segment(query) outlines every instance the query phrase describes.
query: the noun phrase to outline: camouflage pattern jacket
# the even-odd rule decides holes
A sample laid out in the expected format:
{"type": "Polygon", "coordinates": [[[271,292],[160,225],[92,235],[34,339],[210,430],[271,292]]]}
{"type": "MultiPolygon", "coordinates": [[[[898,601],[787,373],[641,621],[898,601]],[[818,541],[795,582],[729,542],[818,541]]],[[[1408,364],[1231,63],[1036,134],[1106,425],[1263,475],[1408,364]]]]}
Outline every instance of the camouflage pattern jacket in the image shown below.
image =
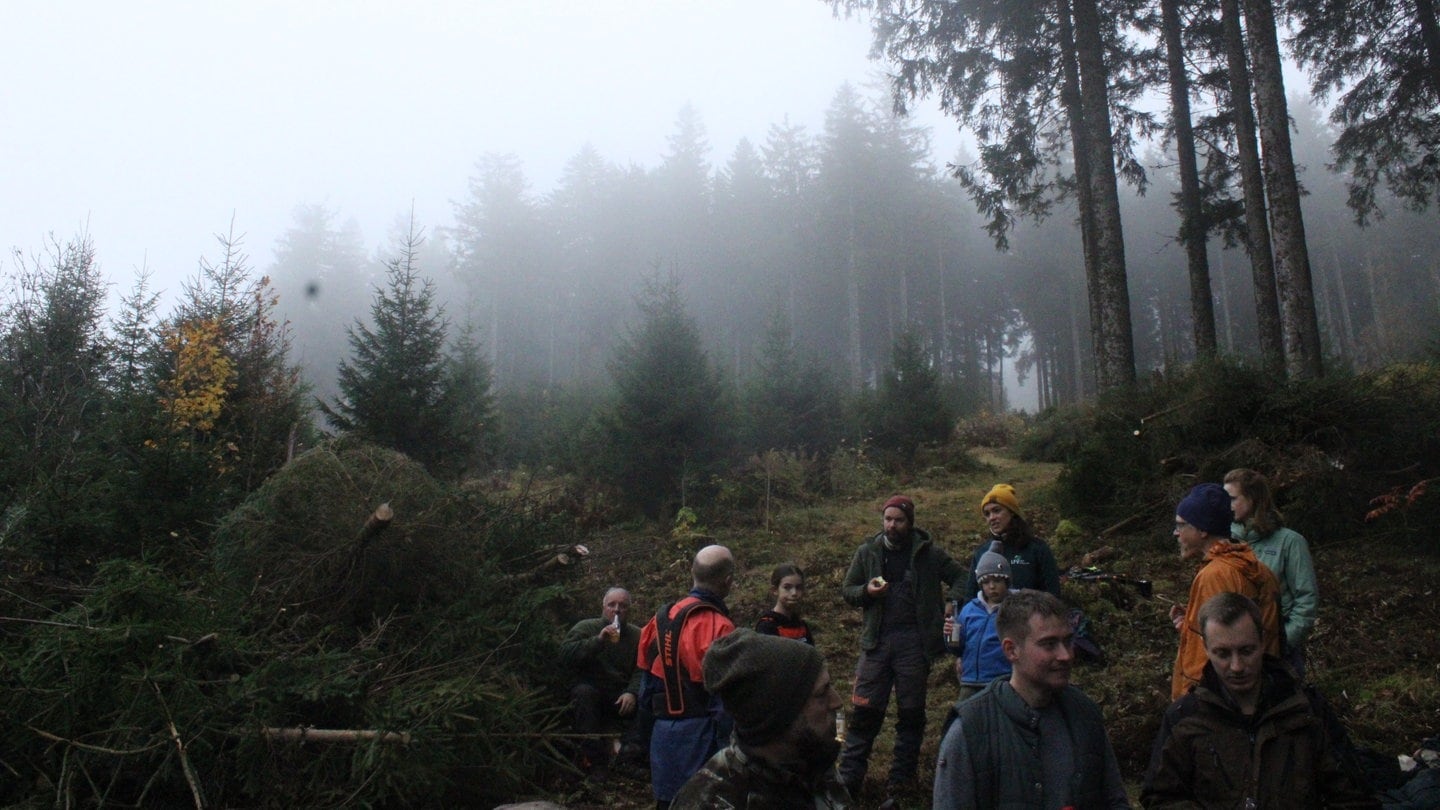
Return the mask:
{"type": "Polygon", "coordinates": [[[790,770],[780,768],[761,758],[748,756],[738,747],[733,745],[720,750],[683,787],[672,803],[671,810],[728,810],[732,808],[754,810],[844,810],[850,806],[850,798],[833,766],[812,780],[807,780],[790,770]]]}

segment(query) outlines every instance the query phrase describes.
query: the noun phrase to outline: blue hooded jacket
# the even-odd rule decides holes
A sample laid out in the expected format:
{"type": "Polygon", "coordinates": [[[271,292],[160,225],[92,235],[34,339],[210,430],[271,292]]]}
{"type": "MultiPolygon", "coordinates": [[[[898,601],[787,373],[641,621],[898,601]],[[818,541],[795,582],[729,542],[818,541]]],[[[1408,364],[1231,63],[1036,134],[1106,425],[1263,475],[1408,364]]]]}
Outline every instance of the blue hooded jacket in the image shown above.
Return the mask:
{"type": "Polygon", "coordinates": [[[960,644],[947,644],[947,649],[961,659],[960,677],[962,684],[984,686],[996,678],[1011,675],[1011,665],[1004,655],[996,625],[996,613],[989,610],[982,596],[978,596],[965,604],[958,617],[962,627],[960,644]]]}

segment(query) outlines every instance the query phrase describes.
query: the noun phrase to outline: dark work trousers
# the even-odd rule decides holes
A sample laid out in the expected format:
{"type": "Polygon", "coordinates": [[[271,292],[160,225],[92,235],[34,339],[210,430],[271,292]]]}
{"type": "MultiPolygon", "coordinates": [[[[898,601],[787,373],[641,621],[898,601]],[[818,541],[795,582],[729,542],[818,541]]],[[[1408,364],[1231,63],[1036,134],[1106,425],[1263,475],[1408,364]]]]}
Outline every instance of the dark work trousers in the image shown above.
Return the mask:
{"type": "MultiPolygon", "coordinates": [[[[582,735],[595,735],[626,730],[629,719],[620,717],[615,702],[622,692],[606,690],[589,683],[581,682],[570,690],[573,731],[582,735]]],[[[608,767],[610,753],[608,740],[595,737],[584,737],[579,744],[584,758],[583,764],[587,769],[608,767]]]]}
{"type": "Polygon", "coordinates": [[[895,747],[887,784],[895,788],[914,782],[923,737],[928,674],[929,669],[917,628],[903,628],[883,635],[875,649],[862,652],[857,665],[852,698],[852,718],[848,725],[839,767],[840,779],[855,792],[863,782],[873,743],[882,725],[892,689],[895,694],[898,711],[895,747]]]}

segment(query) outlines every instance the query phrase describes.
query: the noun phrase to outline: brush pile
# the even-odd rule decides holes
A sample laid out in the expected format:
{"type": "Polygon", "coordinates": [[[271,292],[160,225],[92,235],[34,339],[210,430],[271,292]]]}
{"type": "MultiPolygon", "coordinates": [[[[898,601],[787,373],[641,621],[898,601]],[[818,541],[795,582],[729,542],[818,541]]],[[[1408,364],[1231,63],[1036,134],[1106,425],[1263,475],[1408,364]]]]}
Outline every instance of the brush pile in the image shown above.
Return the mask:
{"type": "Polygon", "coordinates": [[[283,468],[220,524],[207,557],[181,573],[131,559],[103,563],[94,579],[62,602],[42,603],[6,587],[0,629],[0,713],[9,732],[0,739],[0,805],[37,800],[56,806],[267,807],[371,806],[490,806],[562,759],[548,736],[558,721],[549,691],[554,640],[548,613],[573,570],[572,523],[519,501],[442,485],[402,455],[353,442],[336,442],[315,449],[283,468]]]}

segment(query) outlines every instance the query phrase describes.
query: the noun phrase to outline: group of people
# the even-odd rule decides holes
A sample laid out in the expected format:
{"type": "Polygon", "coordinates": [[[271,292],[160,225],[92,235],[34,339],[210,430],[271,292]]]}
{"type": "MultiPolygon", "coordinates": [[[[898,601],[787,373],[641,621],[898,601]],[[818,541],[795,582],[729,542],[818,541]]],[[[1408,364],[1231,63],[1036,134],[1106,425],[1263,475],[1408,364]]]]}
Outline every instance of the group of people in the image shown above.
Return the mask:
{"type": "MultiPolygon", "coordinates": [[[[915,503],[899,494],[881,507],[882,530],[857,548],[842,584],[843,601],[861,610],[860,647],[845,721],[844,705],[803,616],[805,574],[791,562],[777,568],[770,579],[775,603],[750,629],[737,629],[726,604],[737,568],[731,551],[715,544],[698,551],[692,564],[692,588],[684,598],[661,607],[642,629],[625,622],[630,595],[617,587],[605,593],[601,617],[577,623],[562,645],[562,658],[580,677],[572,696],[576,731],[582,735],[582,766],[603,777],[608,751],[598,736],[607,719],[631,718],[619,758],[648,756],[656,808],[791,807],[841,808],[855,805],[893,693],[897,706],[893,749],[882,808],[898,806],[905,796],[929,789],[935,808],[1129,808],[1125,787],[1097,704],[1070,683],[1074,635],[1069,607],[1060,599],[1060,571],[1052,551],[1025,520],[1016,490],[1002,483],[985,494],[980,506],[991,536],[978,546],[967,568],[915,524],[915,503]],[[950,652],[961,692],[943,727],[933,786],[916,784],[931,667],[950,652]]],[[[1303,643],[1314,625],[1317,599],[1313,566],[1304,538],[1281,525],[1264,478],[1252,470],[1235,470],[1220,484],[1198,484],[1176,507],[1175,534],[1182,559],[1201,561],[1186,603],[1174,605],[1170,617],[1180,639],[1172,680],[1172,699],[1155,742],[1141,797],[1145,807],[1379,807],[1356,780],[1339,766],[1319,696],[1302,687],[1303,643]]]]}

